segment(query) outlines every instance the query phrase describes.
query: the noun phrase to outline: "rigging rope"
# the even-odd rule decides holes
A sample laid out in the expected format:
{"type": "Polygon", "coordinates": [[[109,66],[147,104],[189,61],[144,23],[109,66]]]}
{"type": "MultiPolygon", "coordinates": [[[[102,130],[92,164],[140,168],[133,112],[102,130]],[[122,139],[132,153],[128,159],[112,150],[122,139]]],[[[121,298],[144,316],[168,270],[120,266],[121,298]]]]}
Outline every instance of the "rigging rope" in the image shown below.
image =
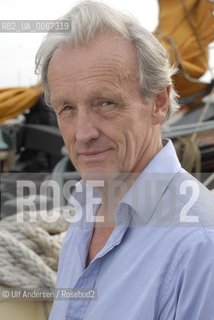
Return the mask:
{"type": "MultiPolygon", "coordinates": [[[[24,288],[51,288],[55,287],[56,276],[59,252],[68,224],[62,215],[59,215],[59,211],[52,210],[51,215],[53,220],[53,214],[57,213],[59,218],[54,222],[45,222],[42,216],[41,212],[36,212],[36,222],[29,222],[33,219],[35,220],[35,213],[31,213],[25,212],[23,218],[23,222],[18,222],[20,218],[21,213],[7,217],[0,221],[0,285],[13,288],[17,287],[24,288]]],[[[72,216],[74,213],[74,209],[69,207],[72,216]]],[[[46,221],[48,216],[46,215],[46,221]]]]}

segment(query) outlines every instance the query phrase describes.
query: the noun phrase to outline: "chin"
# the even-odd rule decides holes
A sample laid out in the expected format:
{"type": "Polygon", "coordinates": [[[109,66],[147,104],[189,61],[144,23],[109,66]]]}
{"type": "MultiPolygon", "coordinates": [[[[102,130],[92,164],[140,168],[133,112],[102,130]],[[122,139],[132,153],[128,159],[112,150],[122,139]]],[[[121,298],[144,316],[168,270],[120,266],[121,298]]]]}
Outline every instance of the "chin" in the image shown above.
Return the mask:
{"type": "Polygon", "coordinates": [[[101,168],[94,168],[92,169],[83,171],[81,172],[80,170],[80,174],[81,176],[84,181],[89,180],[100,180],[105,181],[112,180],[116,179],[119,175],[119,173],[116,173],[111,170],[113,169],[109,170],[101,168]]]}

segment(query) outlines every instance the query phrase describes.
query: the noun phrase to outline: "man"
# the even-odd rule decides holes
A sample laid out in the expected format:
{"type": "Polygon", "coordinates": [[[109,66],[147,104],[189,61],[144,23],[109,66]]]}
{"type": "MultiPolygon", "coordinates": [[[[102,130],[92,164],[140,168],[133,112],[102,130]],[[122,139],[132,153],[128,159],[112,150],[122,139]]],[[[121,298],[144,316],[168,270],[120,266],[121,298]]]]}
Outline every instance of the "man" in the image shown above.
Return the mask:
{"type": "Polygon", "coordinates": [[[211,215],[213,205],[211,193],[181,168],[171,141],[162,141],[160,129],[177,108],[176,97],[171,80],[174,70],[170,67],[165,50],[155,38],[134,20],[103,4],[84,0],[63,17],[71,22],[71,31],[64,34],[49,34],[37,53],[37,67],[40,67],[45,90],[46,101],[55,111],[60,129],[71,161],[82,176],[82,181],[78,183],[74,196],[77,213],[82,218],[71,225],[66,236],[60,257],[58,273],[57,287],[80,290],[83,296],[78,299],[73,298],[55,301],[50,316],[51,320],[77,319],[170,320],[211,320],[214,312],[214,236],[211,215]],[[89,186],[97,185],[96,191],[102,200],[92,207],[88,200],[89,186]],[[97,299],[83,298],[84,290],[95,290],[97,299]]]}

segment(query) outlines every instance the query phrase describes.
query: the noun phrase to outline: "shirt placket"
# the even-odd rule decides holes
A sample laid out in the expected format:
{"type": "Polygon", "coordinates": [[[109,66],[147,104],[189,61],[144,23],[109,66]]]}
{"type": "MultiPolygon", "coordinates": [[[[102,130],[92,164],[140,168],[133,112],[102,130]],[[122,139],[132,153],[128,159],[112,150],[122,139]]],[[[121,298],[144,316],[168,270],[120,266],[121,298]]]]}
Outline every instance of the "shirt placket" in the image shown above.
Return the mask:
{"type": "MultiPolygon", "coordinates": [[[[113,250],[115,246],[119,245],[125,232],[126,232],[127,226],[117,226],[113,233],[110,237],[106,244],[103,248],[96,256],[91,262],[86,269],[85,269],[75,285],[74,290],[94,290],[96,294],[96,288],[95,286],[98,274],[102,265],[103,260],[108,253],[113,250]]],[[[82,298],[78,299],[70,299],[68,306],[65,320],[80,320],[84,319],[84,316],[87,309],[91,300],[90,298],[82,298]]]]}

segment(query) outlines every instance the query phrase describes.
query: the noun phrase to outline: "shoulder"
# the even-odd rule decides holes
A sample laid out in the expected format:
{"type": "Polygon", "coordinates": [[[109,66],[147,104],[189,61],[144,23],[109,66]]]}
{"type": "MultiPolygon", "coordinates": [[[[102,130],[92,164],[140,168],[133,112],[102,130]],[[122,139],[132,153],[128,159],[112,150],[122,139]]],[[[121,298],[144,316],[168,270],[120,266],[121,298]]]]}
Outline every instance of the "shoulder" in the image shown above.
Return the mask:
{"type": "Polygon", "coordinates": [[[195,230],[188,235],[180,244],[179,248],[177,248],[177,252],[176,259],[171,264],[167,274],[165,280],[161,296],[162,306],[164,307],[161,319],[172,318],[167,316],[169,312],[176,314],[176,319],[210,319],[210,316],[214,311],[213,297],[214,293],[214,237],[213,232],[207,233],[200,230],[195,230]]]}
{"type": "Polygon", "coordinates": [[[214,228],[214,196],[212,192],[207,189],[207,188],[191,175],[181,168],[171,179],[162,195],[162,196],[156,207],[155,216],[158,222],[162,224],[163,223],[168,226],[185,227],[201,227],[205,229],[208,228],[214,228]]]}
{"type": "Polygon", "coordinates": [[[172,257],[171,261],[174,261],[171,267],[172,271],[182,260],[182,265],[188,262],[191,255],[195,255],[195,259],[202,262],[205,253],[206,259],[206,263],[210,263],[214,267],[214,199],[213,194],[196,179],[184,170],[182,168],[178,173],[174,175],[164,191],[160,200],[157,204],[151,220],[149,224],[159,230],[162,236],[159,240],[163,243],[165,243],[170,252],[172,251],[172,257]]]}
{"type": "Polygon", "coordinates": [[[213,193],[209,190],[201,183],[190,174],[183,169],[181,169],[174,177],[169,186],[169,190],[176,202],[180,202],[182,206],[181,208],[183,217],[184,217],[183,222],[191,222],[195,223],[198,221],[199,224],[204,227],[209,227],[214,228],[214,197],[213,193]],[[192,215],[199,218],[196,219],[187,218],[192,215]],[[184,220],[186,215],[186,221],[184,220]]]}

